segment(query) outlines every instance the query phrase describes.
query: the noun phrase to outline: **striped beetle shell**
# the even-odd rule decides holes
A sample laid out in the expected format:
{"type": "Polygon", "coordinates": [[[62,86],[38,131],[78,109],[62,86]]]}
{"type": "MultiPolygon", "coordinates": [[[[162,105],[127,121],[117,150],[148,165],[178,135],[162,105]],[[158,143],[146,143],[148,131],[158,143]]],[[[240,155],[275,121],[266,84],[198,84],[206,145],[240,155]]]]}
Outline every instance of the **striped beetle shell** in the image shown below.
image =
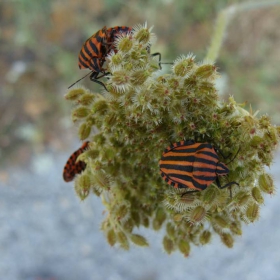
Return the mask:
{"type": "Polygon", "coordinates": [[[188,188],[198,190],[204,190],[216,180],[218,176],[223,176],[229,174],[229,169],[224,163],[220,162],[215,149],[210,143],[196,143],[192,141],[181,141],[171,144],[163,153],[160,162],[159,161],[161,175],[167,183],[175,188],[188,188]]]}
{"type": "Polygon", "coordinates": [[[82,161],[77,161],[78,156],[84,152],[88,147],[89,143],[89,141],[85,141],[80,148],[73,153],[71,155],[67,161],[64,167],[63,174],[63,178],[65,182],[69,182],[73,180],[77,174],[80,174],[86,167],[86,163],[82,161]]]}

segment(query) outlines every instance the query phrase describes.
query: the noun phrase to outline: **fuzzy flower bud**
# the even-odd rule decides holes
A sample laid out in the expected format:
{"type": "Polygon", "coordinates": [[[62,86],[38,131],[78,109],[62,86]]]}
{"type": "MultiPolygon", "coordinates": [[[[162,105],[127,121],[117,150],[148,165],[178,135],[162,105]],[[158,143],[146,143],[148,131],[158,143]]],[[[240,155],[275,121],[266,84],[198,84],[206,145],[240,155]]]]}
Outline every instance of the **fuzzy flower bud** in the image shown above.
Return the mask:
{"type": "Polygon", "coordinates": [[[89,137],[91,131],[91,127],[92,127],[90,124],[86,123],[82,123],[80,127],[79,128],[79,132],[80,140],[84,140],[89,137]]]}
{"type": "Polygon", "coordinates": [[[130,48],[131,50],[133,44],[129,37],[124,37],[120,39],[119,40],[117,45],[119,50],[125,53],[129,51],[130,51],[130,48]]]}
{"type": "Polygon", "coordinates": [[[68,92],[65,96],[65,99],[73,101],[78,99],[82,97],[85,93],[86,92],[85,89],[81,88],[76,88],[78,89],[73,89],[68,92]]]}
{"type": "Polygon", "coordinates": [[[173,253],[172,252],[175,248],[174,249],[174,244],[172,240],[165,236],[163,240],[163,246],[165,251],[169,254],[173,253]]]}
{"type": "Polygon", "coordinates": [[[190,55],[187,57],[182,56],[174,62],[174,65],[173,70],[175,75],[183,77],[184,76],[191,72],[195,64],[194,63],[194,56],[192,55],[190,55]]]}
{"type": "Polygon", "coordinates": [[[139,246],[149,246],[149,245],[146,239],[142,236],[138,234],[131,234],[130,236],[130,240],[135,244],[139,246]]]}
{"type": "Polygon", "coordinates": [[[83,200],[89,195],[91,186],[91,181],[90,177],[86,174],[82,174],[84,175],[79,176],[75,182],[75,188],[77,195],[81,198],[79,199],[83,200]]]}

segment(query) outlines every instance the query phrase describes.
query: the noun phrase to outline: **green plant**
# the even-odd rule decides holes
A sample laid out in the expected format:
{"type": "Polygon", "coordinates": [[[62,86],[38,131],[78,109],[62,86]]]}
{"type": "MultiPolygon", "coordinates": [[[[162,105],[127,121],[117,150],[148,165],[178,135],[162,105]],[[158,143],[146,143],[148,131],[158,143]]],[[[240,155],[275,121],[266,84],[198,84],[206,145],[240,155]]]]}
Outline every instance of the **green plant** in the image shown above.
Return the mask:
{"type": "Polygon", "coordinates": [[[263,195],[275,193],[272,177],[265,172],[265,166],[271,165],[273,153],[279,140],[280,128],[272,125],[267,114],[257,118],[256,113],[246,111],[230,97],[228,101],[219,100],[214,82],[218,75],[215,65],[207,62],[196,62],[194,55],[181,56],[174,61],[171,73],[161,75],[158,62],[149,53],[149,49],[156,36],[145,26],[138,25],[131,36],[120,36],[116,43],[118,52],[108,55],[108,70],[111,74],[106,84],[108,91],[102,95],[90,92],[87,88],[70,89],[65,98],[75,103],[72,115],[72,121],[80,123],[79,136],[81,140],[90,139],[89,149],[78,157],[87,164],[85,171],[75,178],[75,191],[82,200],[92,193],[100,197],[107,211],[107,216],[101,225],[110,245],[120,244],[122,248],[129,249],[130,242],[146,247],[148,243],[144,237],[136,233],[138,227],[143,226],[158,230],[165,227],[165,235],[163,239],[164,250],[168,253],[178,249],[183,255],[188,256],[191,245],[203,245],[209,243],[213,234],[218,234],[225,245],[229,247],[233,246],[235,236],[242,233],[242,224],[257,221],[264,200],[263,195]],[[162,180],[159,171],[159,160],[163,151],[170,143],[191,139],[198,142],[208,142],[219,148],[225,155],[234,154],[241,149],[235,160],[229,164],[230,172],[228,177],[222,177],[221,184],[232,181],[238,182],[240,186],[233,186],[229,189],[220,190],[214,183],[205,190],[200,192],[182,195],[186,190],[177,190],[170,187],[162,180]],[[95,134],[91,134],[94,126],[99,131],[95,134]]]}

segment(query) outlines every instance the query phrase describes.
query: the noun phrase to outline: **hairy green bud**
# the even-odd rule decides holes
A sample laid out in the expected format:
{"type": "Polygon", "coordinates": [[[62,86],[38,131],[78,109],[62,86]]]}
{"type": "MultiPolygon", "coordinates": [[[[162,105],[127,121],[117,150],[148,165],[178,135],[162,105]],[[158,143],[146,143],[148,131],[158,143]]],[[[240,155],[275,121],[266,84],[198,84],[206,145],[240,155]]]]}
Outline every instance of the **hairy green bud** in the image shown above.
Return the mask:
{"type": "Polygon", "coordinates": [[[65,96],[65,99],[73,101],[77,100],[83,96],[86,92],[86,90],[82,88],[76,88],[78,89],[73,89],[68,92],[65,96]]]}
{"type": "Polygon", "coordinates": [[[86,174],[83,174],[77,178],[75,182],[75,188],[76,194],[81,198],[79,199],[83,200],[89,195],[91,187],[91,181],[90,177],[86,174]]]}
{"type": "Polygon", "coordinates": [[[125,250],[129,250],[129,246],[130,247],[128,239],[125,233],[121,231],[117,232],[117,240],[120,244],[121,247],[125,250]]]}
{"type": "Polygon", "coordinates": [[[264,200],[261,194],[261,192],[259,188],[255,187],[252,189],[252,196],[255,200],[257,202],[260,204],[263,204],[264,202],[264,200]]]}
{"type": "Polygon", "coordinates": [[[208,244],[210,242],[211,238],[211,232],[206,230],[207,231],[203,231],[199,238],[200,243],[203,245],[208,244]]]}
{"type": "Polygon", "coordinates": [[[132,234],[129,236],[131,241],[135,244],[139,246],[149,246],[149,245],[146,239],[142,236],[138,234],[132,234]]]}
{"type": "Polygon", "coordinates": [[[115,245],[117,241],[117,237],[113,229],[110,229],[107,233],[107,240],[110,245],[113,246],[115,245]]]}
{"type": "Polygon", "coordinates": [[[163,240],[163,246],[165,251],[169,254],[173,253],[171,252],[174,251],[175,247],[174,246],[174,242],[166,236],[165,236],[163,240]]]}
{"type": "Polygon", "coordinates": [[[201,206],[198,206],[192,210],[191,211],[189,219],[191,223],[195,223],[200,222],[205,218],[206,214],[206,210],[205,208],[201,206]]]}
{"type": "Polygon", "coordinates": [[[82,106],[77,108],[72,111],[72,120],[75,121],[78,119],[81,119],[86,117],[90,114],[90,110],[86,107],[82,106]]]}
{"type": "Polygon", "coordinates": [[[259,218],[259,208],[258,204],[254,203],[253,203],[249,205],[246,211],[246,216],[250,222],[253,222],[259,218]]]}
{"type": "Polygon", "coordinates": [[[79,97],[78,102],[80,104],[85,106],[89,105],[93,102],[96,97],[96,95],[92,93],[88,92],[79,97]]]}
{"type": "Polygon", "coordinates": [[[264,192],[264,193],[273,194],[274,194],[274,188],[273,181],[270,175],[266,174],[261,174],[259,177],[259,184],[260,190],[264,192]]]}
{"type": "Polygon", "coordinates": [[[186,257],[188,257],[190,252],[190,245],[188,241],[184,240],[180,240],[178,244],[178,247],[181,253],[186,257]]]}
{"type": "Polygon", "coordinates": [[[123,37],[125,38],[121,38],[118,43],[118,46],[119,50],[126,53],[126,52],[130,51],[133,45],[133,44],[129,37],[123,37]]]}
{"type": "Polygon", "coordinates": [[[84,140],[89,137],[89,136],[91,132],[91,128],[92,126],[88,123],[82,123],[79,128],[79,132],[80,140],[84,140]]]}
{"type": "Polygon", "coordinates": [[[223,233],[221,236],[221,240],[228,248],[232,248],[234,243],[234,240],[231,234],[227,233],[223,233]]]}

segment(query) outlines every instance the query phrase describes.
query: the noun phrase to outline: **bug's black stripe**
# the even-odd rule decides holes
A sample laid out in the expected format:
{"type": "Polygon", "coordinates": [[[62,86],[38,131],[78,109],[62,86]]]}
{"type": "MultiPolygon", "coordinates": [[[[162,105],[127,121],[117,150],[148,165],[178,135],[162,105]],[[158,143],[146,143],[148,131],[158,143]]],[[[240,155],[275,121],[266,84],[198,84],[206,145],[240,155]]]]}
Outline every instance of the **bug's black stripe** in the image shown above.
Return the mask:
{"type": "Polygon", "coordinates": [[[192,172],[193,170],[193,166],[191,165],[173,165],[167,164],[163,164],[159,166],[161,167],[159,168],[173,169],[181,171],[192,172]]]}
{"type": "Polygon", "coordinates": [[[213,157],[217,159],[219,159],[216,153],[215,152],[205,151],[201,151],[195,155],[198,155],[196,156],[203,155],[207,155],[213,157]]]}
{"type": "Polygon", "coordinates": [[[127,33],[129,31],[129,27],[126,27],[118,26],[112,29],[112,30],[114,37],[116,34],[114,33],[118,33],[122,32],[123,33],[127,33]]]}
{"type": "Polygon", "coordinates": [[[87,54],[90,58],[88,59],[86,57],[86,60],[90,60],[89,59],[94,56],[98,56],[99,52],[96,46],[92,40],[90,39],[86,41],[82,49],[82,52],[87,54]],[[89,50],[89,47],[88,49],[87,45],[88,41],[92,50],[89,50]]]}
{"type": "Polygon", "coordinates": [[[88,61],[88,59],[85,55],[83,49],[85,48],[82,48],[80,52],[80,58],[81,56],[84,61],[88,61]]]}
{"type": "Polygon", "coordinates": [[[102,41],[104,38],[100,36],[99,36],[95,37],[95,38],[98,43],[102,42],[102,41]]]}
{"type": "Polygon", "coordinates": [[[170,150],[166,149],[165,152],[166,153],[170,152],[169,151],[173,153],[194,153],[198,150],[195,148],[189,148],[178,150],[174,150],[178,147],[180,146],[174,147],[175,146],[169,148],[171,148],[170,150]]]}
{"type": "Polygon", "coordinates": [[[196,158],[195,161],[197,163],[203,163],[211,165],[213,165],[215,168],[217,163],[215,161],[209,160],[202,158],[196,158]]]}
{"type": "Polygon", "coordinates": [[[125,32],[129,30],[129,27],[125,26],[118,26],[114,28],[118,31],[122,31],[125,32]]]}
{"type": "MultiPolygon", "coordinates": [[[[213,182],[216,178],[215,172],[213,176],[206,176],[202,174],[203,175],[197,175],[194,173],[193,172],[192,177],[187,175],[188,174],[179,174],[175,172],[171,172],[173,173],[168,173],[168,176],[170,176],[174,177],[179,178],[186,181],[193,182],[190,180],[194,179],[194,180],[196,179],[207,182],[213,182]],[[187,178],[188,180],[185,179],[187,178]]],[[[212,169],[211,172],[213,172],[212,169]]],[[[198,181],[197,183],[199,184],[198,181]]]]}
{"type": "Polygon", "coordinates": [[[197,148],[197,150],[199,150],[203,148],[206,148],[213,149],[213,146],[211,144],[207,143],[200,143],[200,144],[197,148]]]}
{"type": "MultiPolygon", "coordinates": [[[[195,154],[196,150],[197,149],[185,149],[181,150],[169,150],[175,155],[171,155],[173,158],[173,156],[175,157],[176,155],[180,156],[180,154],[185,153],[194,153],[193,157],[194,156],[198,156],[199,157],[201,155],[205,155],[218,159],[218,158],[217,154],[213,151],[214,152],[208,151],[200,151],[196,153],[195,154]]],[[[168,150],[166,153],[166,156],[168,156],[168,150]]]]}
{"type": "MultiPolygon", "coordinates": [[[[83,61],[88,61],[89,59],[85,56],[84,52],[85,44],[84,46],[80,52],[80,56],[85,60],[83,61]]],[[[91,53],[90,56],[91,57],[92,57],[91,53]]]]}
{"type": "Polygon", "coordinates": [[[92,70],[96,72],[100,72],[100,70],[101,70],[98,62],[100,61],[95,57],[93,58],[91,59],[93,60],[90,60],[91,71],[92,70]]]}
{"type": "Polygon", "coordinates": [[[215,173],[216,171],[216,167],[211,168],[201,167],[196,167],[193,169],[196,169],[192,172],[211,172],[215,173]]]}
{"type": "Polygon", "coordinates": [[[88,68],[88,66],[85,62],[84,64],[84,61],[79,58],[79,62],[83,67],[88,68]]]}
{"type": "Polygon", "coordinates": [[[200,143],[200,145],[196,146],[196,144],[192,142],[191,142],[188,141],[183,144],[180,143],[182,142],[177,142],[176,144],[178,145],[174,146],[173,144],[171,145],[170,146],[171,149],[178,148],[176,147],[186,146],[186,150],[191,150],[198,151],[204,148],[213,149],[213,146],[211,144],[207,143],[200,143]]]}
{"type": "Polygon", "coordinates": [[[129,29],[128,27],[120,27],[119,30],[120,31],[124,33],[126,33],[130,30],[129,29]]]}
{"type": "Polygon", "coordinates": [[[189,176],[184,174],[170,173],[166,176],[169,177],[175,177],[179,179],[181,179],[185,181],[191,182],[191,183],[193,182],[193,178],[189,176]]]}
{"type": "Polygon", "coordinates": [[[191,164],[194,160],[194,156],[165,156],[160,159],[164,162],[165,161],[176,161],[180,162],[184,161],[184,162],[188,161],[186,162],[191,162],[191,164]]]}
{"type": "Polygon", "coordinates": [[[196,180],[201,180],[207,182],[213,182],[216,178],[218,176],[213,175],[215,176],[211,176],[197,175],[193,174],[193,178],[194,180],[198,179],[196,180]]]}
{"type": "MultiPolygon", "coordinates": [[[[194,157],[188,157],[184,156],[180,157],[176,156],[168,156],[161,159],[161,164],[164,164],[164,162],[171,161],[183,162],[190,162],[188,163],[193,164],[194,160],[194,157]]],[[[197,158],[196,156],[195,161],[195,162],[208,164],[216,167],[216,161],[209,160],[202,158],[197,158]]]]}
{"type": "MultiPolygon", "coordinates": [[[[200,189],[204,189],[207,187],[203,185],[202,186],[199,182],[195,181],[192,177],[186,175],[178,174],[169,174],[165,176],[169,179],[171,177],[175,177],[182,180],[189,182],[196,188],[200,189]]],[[[178,184],[179,184],[184,188],[188,187],[189,186],[182,184],[184,183],[178,182],[178,184]]],[[[172,178],[171,180],[173,181],[172,178]]],[[[175,179],[174,181],[176,181],[175,179]]]]}
{"type": "MultiPolygon", "coordinates": [[[[90,57],[91,57],[95,54],[91,53],[92,52],[88,49],[87,45],[87,42],[86,42],[83,47],[82,50],[83,53],[85,53],[90,57]]],[[[87,60],[89,60],[88,58],[87,60]]]]}
{"type": "Polygon", "coordinates": [[[90,40],[89,41],[90,45],[93,51],[94,51],[97,56],[99,55],[99,51],[92,39],[90,40]]]}

